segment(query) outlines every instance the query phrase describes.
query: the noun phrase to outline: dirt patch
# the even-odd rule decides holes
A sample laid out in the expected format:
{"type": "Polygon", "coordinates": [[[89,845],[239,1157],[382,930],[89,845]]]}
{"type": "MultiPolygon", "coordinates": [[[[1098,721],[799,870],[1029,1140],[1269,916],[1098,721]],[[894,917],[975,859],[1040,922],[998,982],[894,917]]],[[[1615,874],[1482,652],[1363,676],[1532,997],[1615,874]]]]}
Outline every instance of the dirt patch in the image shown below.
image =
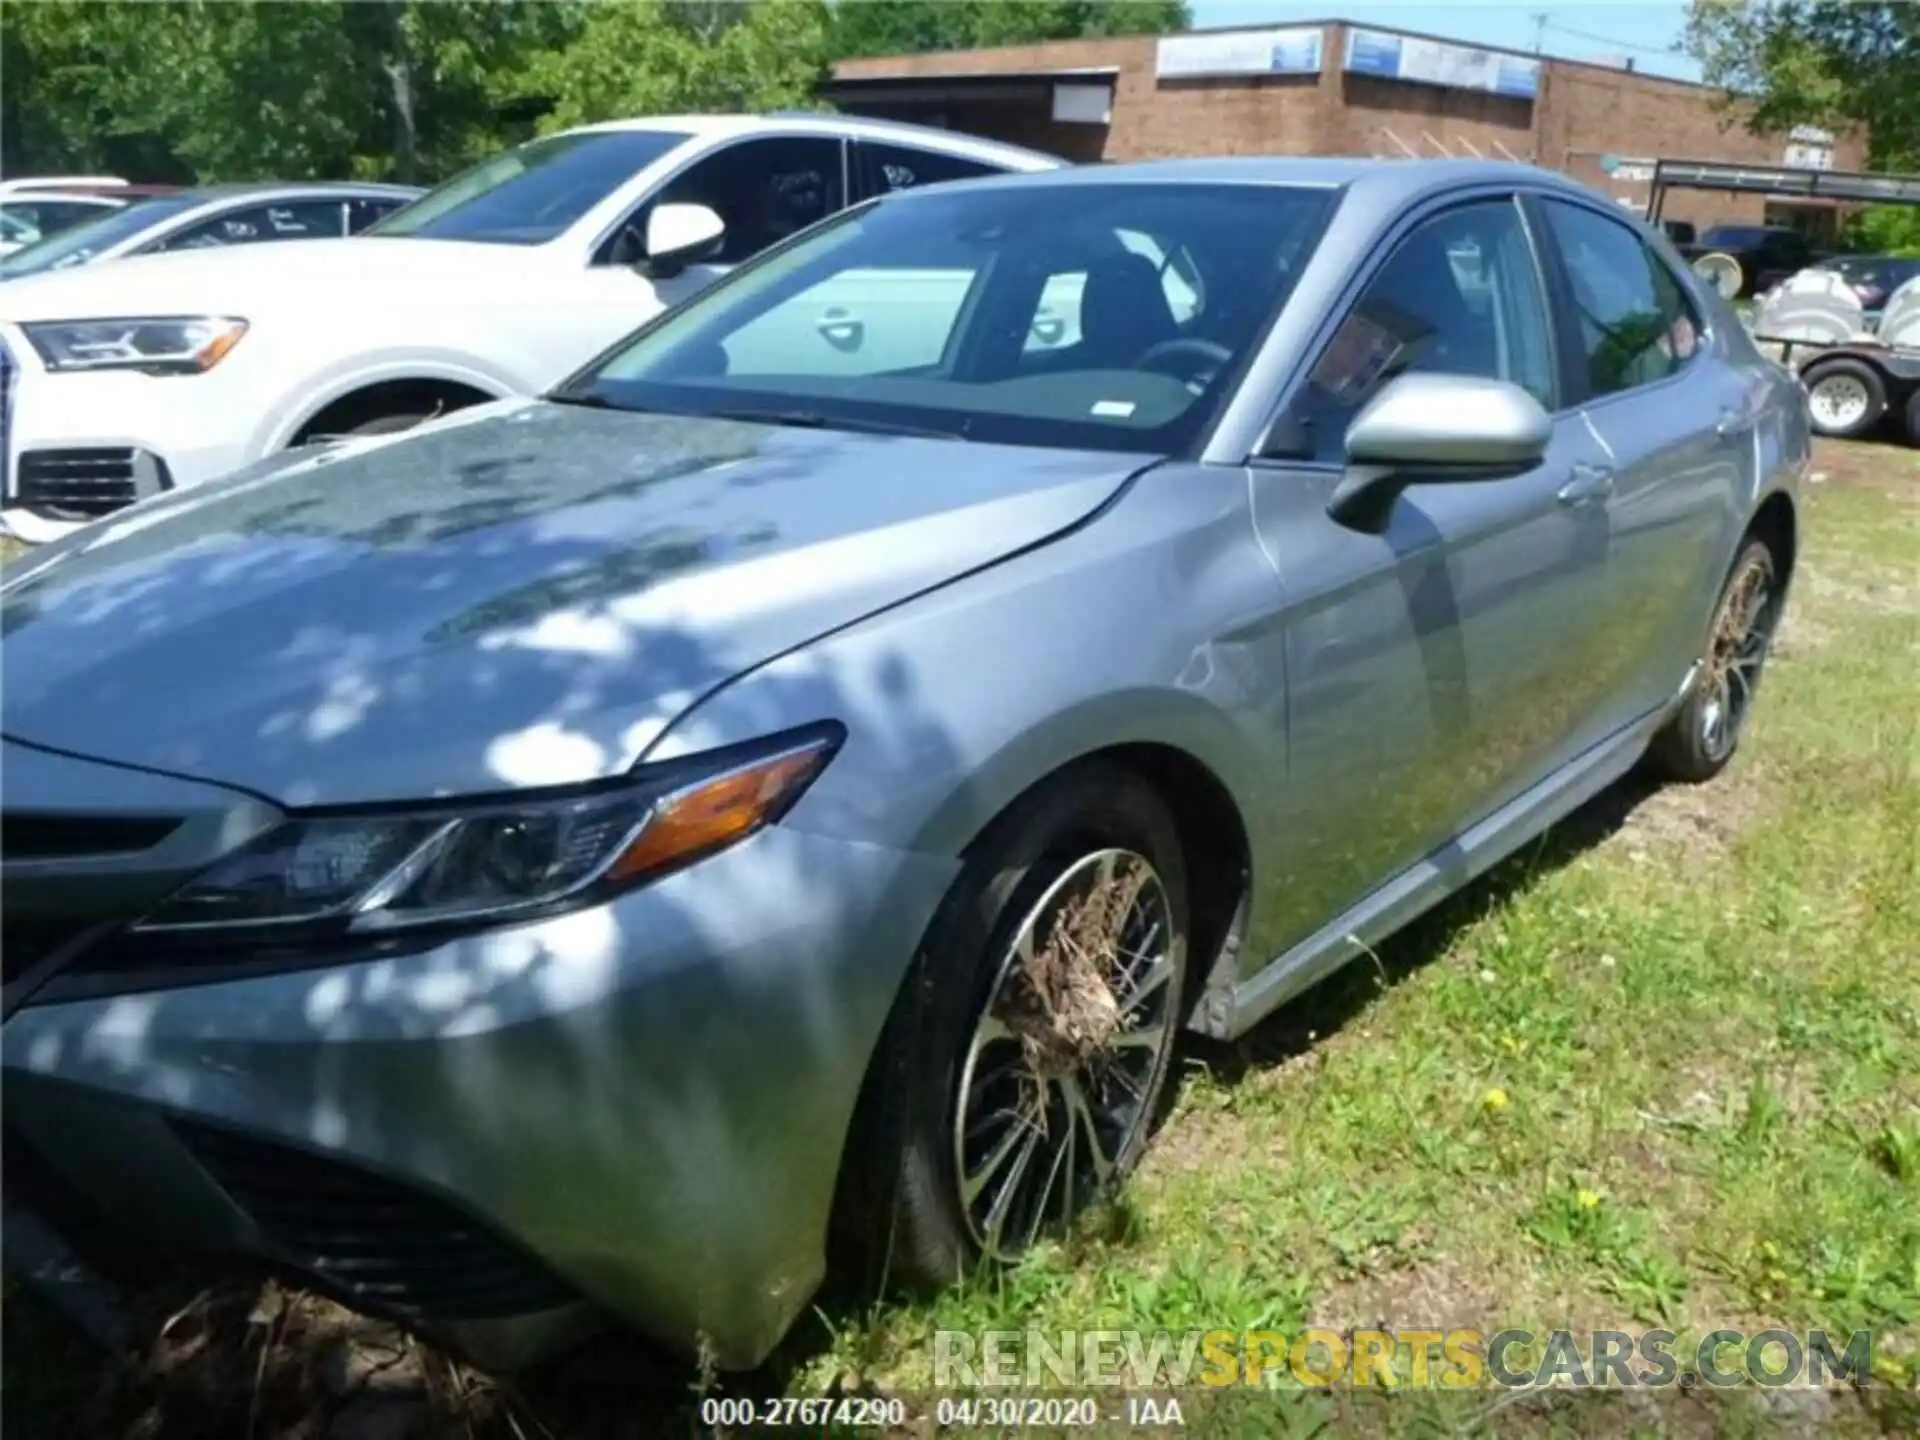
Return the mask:
{"type": "Polygon", "coordinates": [[[1846,488],[1867,489],[1920,503],[1920,451],[1894,444],[1824,440],[1816,440],[1808,481],[1815,485],[1831,484],[1846,488]]]}
{"type": "Polygon", "coordinates": [[[446,1358],[390,1324],[364,1317],[319,1297],[269,1283],[263,1286],[237,1284],[187,1295],[159,1290],[136,1298],[135,1333],[148,1338],[129,1356],[101,1359],[95,1381],[75,1414],[61,1418],[61,1436],[271,1436],[278,1440],[399,1440],[414,1436],[511,1434],[527,1421],[503,1386],[446,1358]]]}
{"type": "Polygon", "coordinates": [[[1407,1267],[1364,1277],[1335,1287],[1317,1303],[1309,1323],[1342,1333],[1370,1329],[1394,1330],[1415,1326],[1431,1329],[1475,1328],[1494,1330],[1502,1310],[1502,1286],[1491,1276],[1455,1260],[1443,1257],[1419,1261],[1407,1267]]]}
{"type": "Polygon", "coordinates": [[[1633,801],[1616,829],[1598,847],[1604,852],[1621,853],[1635,864],[1672,861],[1711,863],[1724,857],[1742,834],[1770,813],[1772,784],[1764,766],[1745,754],[1713,781],[1696,785],[1672,785],[1648,790],[1633,801]]]}

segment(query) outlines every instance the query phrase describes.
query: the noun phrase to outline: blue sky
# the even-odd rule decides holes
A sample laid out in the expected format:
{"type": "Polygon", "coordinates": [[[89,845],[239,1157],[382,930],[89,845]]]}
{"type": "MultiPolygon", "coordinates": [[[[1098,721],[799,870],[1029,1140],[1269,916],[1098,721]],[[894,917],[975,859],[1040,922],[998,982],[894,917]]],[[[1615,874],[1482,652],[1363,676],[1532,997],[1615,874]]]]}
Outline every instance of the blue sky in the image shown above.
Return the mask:
{"type": "Polygon", "coordinates": [[[1630,56],[1641,71],[1685,79],[1699,79],[1698,65],[1670,50],[1683,35],[1687,4],[1592,0],[1577,4],[1555,4],[1545,0],[1462,0],[1431,4],[1376,3],[1360,0],[1296,3],[1292,0],[1190,0],[1195,28],[1285,23],[1305,19],[1338,19],[1422,32],[1468,42],[1533,51],[1537,40],[1546,54],[1578,59],[1630,56]],[[1544,14],[1547,24],[1541,31],[1535,16],[1544,14]]]}

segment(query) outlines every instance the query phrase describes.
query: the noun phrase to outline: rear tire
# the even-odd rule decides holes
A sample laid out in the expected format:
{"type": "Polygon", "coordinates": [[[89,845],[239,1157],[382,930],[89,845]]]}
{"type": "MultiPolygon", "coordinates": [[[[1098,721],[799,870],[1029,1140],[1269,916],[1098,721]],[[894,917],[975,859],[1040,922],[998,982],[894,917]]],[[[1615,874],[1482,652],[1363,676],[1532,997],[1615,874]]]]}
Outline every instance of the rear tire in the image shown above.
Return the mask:
{"type": "Polygon", "coordinates": [[[1780,610],[1781,596],[1776,559],[1766,542],[1751,539],[1744,544],[1724,584],[1708,634],[1706,650],[1684,702],[1649,745],[1646,767],[1660,779],[1689,783],[1701,783],[1719,774],[1733,758],[1749,717],[1780,610]]]}
{"type": "Polygon", "coordinates": [[[1906,439],[1910,446],[1920,447],[1920,384],[1917,384],[1908,397],[1905,408],[1905,417],[1906,439]]]}
{"type": "Polygon", "coordinates": [[[1858,360],[1845,357],[1811,364],[1801,375],[1808,393],[1811,424],[1816,433],[1832,438],[1859,438],[1875,428],[1887,412],[1887,397],[1883,378],[1872,366],[1858,360]]]}
{"type": "Polygon", "coordinates": [[[1006,1261],[1122,1184],[1148,1141],[1182,1014],[1189,918],[1186,878],[1175,822],[1155,792],[1130,771],[1107,762],[1088,762],[1043,783],[997,821],[976,844],[931,925],[882,1033],[849,1138],[835,1220],[838,1256],[868,1292],[950,1284],[983,1257],[1006,1261]],[[1106,940],[1089,946],[1059,943],[1098,935],[1106,940]]]}

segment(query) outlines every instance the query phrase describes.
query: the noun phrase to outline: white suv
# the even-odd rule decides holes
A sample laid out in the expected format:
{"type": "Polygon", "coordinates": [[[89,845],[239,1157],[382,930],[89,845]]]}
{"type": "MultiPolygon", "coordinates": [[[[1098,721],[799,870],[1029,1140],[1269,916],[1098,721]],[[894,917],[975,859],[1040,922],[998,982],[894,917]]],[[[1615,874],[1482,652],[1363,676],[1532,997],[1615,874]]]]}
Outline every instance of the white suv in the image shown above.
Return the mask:
{"type": "Polygon", "coordinates": [[[46,539],[160,490],[199,483],[287,447],[327,438],[392,431],[477,402],[546,390],[619,338],[737,262],[846,205],[902,186],[1064,166],[1056,157],[934,129],[844,116],[668,117],[596,125],[537,140],[476,166],[352,239],[148,256],[17,280],[0,287],[0,464],[6,529],[27,541],[46,539]]]}

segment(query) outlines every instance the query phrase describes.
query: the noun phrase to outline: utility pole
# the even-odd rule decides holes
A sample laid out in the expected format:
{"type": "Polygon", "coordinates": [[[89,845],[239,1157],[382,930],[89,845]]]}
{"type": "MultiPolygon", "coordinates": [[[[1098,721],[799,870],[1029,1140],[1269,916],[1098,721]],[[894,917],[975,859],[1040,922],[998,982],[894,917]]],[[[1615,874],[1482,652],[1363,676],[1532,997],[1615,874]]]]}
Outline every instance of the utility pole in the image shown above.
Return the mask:
{"type": "Polygon", "coordinates": [[[1548,13],[1536,12],[1531,15],[1535,29],[1535,40],[1534,51],[1537,55],[1543,53],[1544,45],[1544,32],[1550,17],[1548,13]]]}

